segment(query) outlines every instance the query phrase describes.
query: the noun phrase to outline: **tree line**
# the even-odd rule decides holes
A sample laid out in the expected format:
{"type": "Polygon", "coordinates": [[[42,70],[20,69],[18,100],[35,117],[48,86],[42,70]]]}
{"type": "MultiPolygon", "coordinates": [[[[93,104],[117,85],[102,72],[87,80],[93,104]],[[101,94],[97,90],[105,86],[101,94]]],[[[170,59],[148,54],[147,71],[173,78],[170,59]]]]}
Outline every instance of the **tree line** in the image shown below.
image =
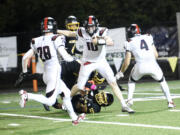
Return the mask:
{"type": "Polygon", "coordinates": [[[160,25],[166,25],[164,26],[172,25],[176,25],[176,12],[180,11],[180,0],[158,0],[154,1],[150,0],[0,0],[0,33],[27,32],[34,32],[40,30],[40,23],[42,19],[47,16],[50,16],[56,19],[58,23],[58,27],[63,29],[65,24],[65,19],[70,15],[75,15],[82,25],[84,19],[89,15],[95,15],[98,19],[101,25],[110,28],[120,27],[127,26],[132,23],[136,23],[143,27],[150,27],[160,25]]]}

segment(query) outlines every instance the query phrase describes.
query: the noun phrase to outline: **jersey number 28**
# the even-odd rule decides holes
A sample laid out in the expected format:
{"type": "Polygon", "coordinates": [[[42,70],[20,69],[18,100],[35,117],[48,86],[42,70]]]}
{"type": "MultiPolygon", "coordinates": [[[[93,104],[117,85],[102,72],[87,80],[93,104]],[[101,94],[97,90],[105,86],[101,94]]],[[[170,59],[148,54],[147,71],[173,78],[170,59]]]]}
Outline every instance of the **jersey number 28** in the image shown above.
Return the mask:
{"type": "Polygon", "coordinates": [[[37,50],[39,54],[39,55],[43,62],[44,61],[50,59],[51,59],[51,55],[50,51],[49,46],[44,46],[42,47],[38,47],[37,50]]]}

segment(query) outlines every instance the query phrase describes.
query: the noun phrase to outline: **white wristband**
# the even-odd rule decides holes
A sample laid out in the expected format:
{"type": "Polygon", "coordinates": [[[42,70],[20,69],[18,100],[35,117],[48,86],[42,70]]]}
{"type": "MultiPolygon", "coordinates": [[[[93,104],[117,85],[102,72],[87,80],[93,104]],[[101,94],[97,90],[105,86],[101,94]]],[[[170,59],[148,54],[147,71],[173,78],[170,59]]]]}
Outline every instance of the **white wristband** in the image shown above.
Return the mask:
{"type": "Polygon", "coordinates": [[[100,45],[105,45],[106,44],[106,40],[101,38],[99,40],[98,38],[97,44],[100,45]]]}

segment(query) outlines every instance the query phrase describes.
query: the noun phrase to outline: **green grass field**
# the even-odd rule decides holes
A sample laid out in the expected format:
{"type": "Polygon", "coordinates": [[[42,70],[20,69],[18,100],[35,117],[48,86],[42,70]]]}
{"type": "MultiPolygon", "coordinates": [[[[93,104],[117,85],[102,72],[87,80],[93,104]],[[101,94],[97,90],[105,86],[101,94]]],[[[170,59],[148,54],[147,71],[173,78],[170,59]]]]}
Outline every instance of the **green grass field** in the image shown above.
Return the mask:
{"type": "MultiPolygon", "coordinates": [[[[162,93],[159,84],[154,82],[152,83],[147,82],[145,83],[139,83],[136,85],[136,89],[134,97],[135,101],[132,108],[137,112],[134,114],[122,113],[120,104],[115,97],[114,103],[109,107],[101,109],[103,110],[99,113],[93,114],[87,114],[86,120],[81,123],[77,126],[73,126],[68,115],[65,111],[52,109],[48,112],[44,110],[43,106],[39,103],[32,101],[28,101],[26,106],[27,107],[23,109],[19,107],[19,97],[18,92],[10,93],[5,93],[0,94],[0,135],[119,135],[117,134],[124,135],[180,135],[180,81],[169,81],[168,83],[173,97],[176,105],[176,109],[169,110],[167,106],[167,102],[162,93]]],[[[123,94],[126,99],[127,94],[126,90],[123,94]]],[[[109,87],[105,90],[110,91],[109,87]]],[[[127,88],[126,84],[122,85],[127,88]]]]}

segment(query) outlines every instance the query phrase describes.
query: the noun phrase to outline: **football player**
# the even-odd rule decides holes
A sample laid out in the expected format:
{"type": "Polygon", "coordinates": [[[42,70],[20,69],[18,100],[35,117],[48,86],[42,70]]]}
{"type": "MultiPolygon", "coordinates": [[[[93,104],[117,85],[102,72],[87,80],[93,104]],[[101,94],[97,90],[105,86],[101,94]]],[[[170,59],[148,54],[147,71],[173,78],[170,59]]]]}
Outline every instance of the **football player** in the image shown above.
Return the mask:
{"type": "MultiPolygon", "coordinates": [[[[83,53],[79,51],[76,47],[76,42],[78,39],[78,37],[66,37],[66,44],[65,46],[68,53],[72,55],[78,54],[82,54],[83,53]]],[[[77,31],[79,27],[80,24],[75,16],[71,15],[67,17],[65,21],[65,25],[67,30],[73,31],[77,31]]]]}
{"type": "Polygon", "coordinates": [[[103,91],[99,91],[99,89],[95,84],[93,80],[91,80],[87,82],[85,88],[86,94],[84,95],[78,94],[72,97],[72,104],[75,111],[75,112],[82,113],[96,113],[101,111],[101,107],[105,107],[109,106],[113,103],[114,99],[113,95],[111,93],[103,91]]]}
{"type": "Polygon", "coordinates": [[[91,15],[84,21],[83,27],[80,27],[76,32],[61,30],[56,31],[60,34],[63,34],[67,36],[74,37],[78,36],[79,37],[83,38],[86,43],[83,47],[83,53],[81,66],[79,74],[78,79],[77,85],[73,86],[72,90],[71,91],[71,97],[75,95],[78,91],[83,91],[85,84],[87,81],[92,71],[96,70],[106,79],[108,83],[111,87],[114,93],[118,98],[121,103],[123,112],[134,113],[134,110],[127,106],[120,90],[117,84],[116,79],[112,70],[105,57],[106,53],[106,45],[113,45],[113,42],[111,38],[107,35],[108,29],[104,27],[99,27],[99,23],[97,18],[95,16],[91,15]]]}
{"type": "MultiPolygon", "coordinates": [[[[78,60],[71,61],[73,62],[62,61],[61,63],[62,67],[62,71],[63,71],[61,74],[63,80],[66,84],[69,89],[71,89],[75,83],[76,83],[80,67],[80,60],[76,59],[78,60]]],[[[67,37],[66,35],[66,43],[65,45],[67,52],[73,56],[75,56],[75,54],[82,54],[82,52],[78,51],[76,48],[77,37],[67,37]]],[[[72,31],[76,31],[79,27],[79,23],[76,17],[72,15],[71,15],[66,18],[65,23],[66,29],[72,31]]]]}
{"type": "Polygon", "coordinates": [[[147,75],[151,76],[155,80],[160,83],[163,92],[168,101],[168,107],[170,108],[174,108],[175,106],[170,94],[169,88],[162,71],[158,64],[156,60],[158,57],[158,53],[156,49],[153,41],[153,37],[149,34],[142,34],[141,36],[141,31],[138,25],[136,24],[131,24],[131,26],[127,29],[127,33],[129,38],[125,43],[126,54],[124,62],[119,72],[116,74],[116,78],[119,79],[123,77],[123,73],[125,72],[129,65],[131,60],[131,56],[133,55],[135,59],[136,63],[133,68],[130,75],[128,85],[128,98],[127,103],[129,106],[133,104],[133,94],[135,90],[135,83],[144,76],[147,75]]]}
{"type": "Polygon", "coordinates": [[[28,100],[34,100],[43,104],[50,106],[54,105],[56,101],[56,99],[59,94],[62,96],[63,102],[63,103],[67,109],[67,111],[72,120],[72,125],[76,125],[78,124],[80,120],[85,118],[85,114],[80,114],[82,115],[77,116],[73,109],[70,97],[70,91],[60,77],[61,71],[61,66],[59,63],[58,56],[58,52],[64,60],[68,61],[72,61],[74,60],[72,56],[68,54],[66,50],[65,49],[65,37],[61,35],[61,36],[56,34],[57,24],[55,20],[51,17],[46,17],[42,20],[41,24],[42,36],[32,39],[31,45],[31,49],[29,49],[26,53],[23,58],[22,63],[23,74],[27,74],[27,66],[28,62],[33,55],[37,54],[43,62],[44,66],[43,80],[46,85],[46,95],[50,95],[48,97],[38,94],[28,93],[24,90],[20,90],[19,93],[21,97],[20,104],[21,107],[24,108],[28,100]]]}

